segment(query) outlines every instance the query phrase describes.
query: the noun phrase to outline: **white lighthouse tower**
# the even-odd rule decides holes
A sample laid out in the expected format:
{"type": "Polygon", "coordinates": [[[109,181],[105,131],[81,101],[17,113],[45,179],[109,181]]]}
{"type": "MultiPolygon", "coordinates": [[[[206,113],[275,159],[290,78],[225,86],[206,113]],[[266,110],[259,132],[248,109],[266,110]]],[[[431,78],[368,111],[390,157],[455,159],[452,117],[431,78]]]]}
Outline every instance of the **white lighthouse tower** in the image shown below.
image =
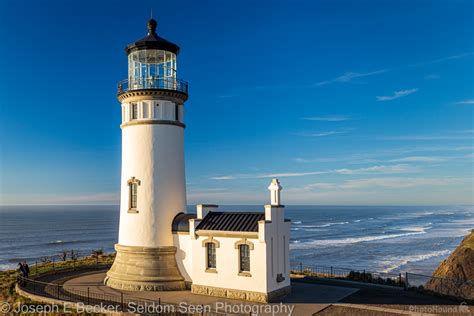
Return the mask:
{"type": "Polygon", "coordinates": [[[118,99],[121,103],[122,115],[122,159],[119,239],[115,247],[117,255],[113,265],[106,275],[105,283],[110,287],[128,290],[176,290],[185,288],[184,279],[178,269],[175,256],[176,252],[171,231],[173,219],[178,214],[186,211],[185,171],[184,160],[184,125],[183,121],[184,103],[188,97],[188,84],[178,79],[176,58],[179,51],[178,46],[158,36],[156,32],[157,22],[151,18],[148,22],[148,33],[146,37],[127,46],[125,50],[128,56],[128,79],[119,83],[118,99]]]}

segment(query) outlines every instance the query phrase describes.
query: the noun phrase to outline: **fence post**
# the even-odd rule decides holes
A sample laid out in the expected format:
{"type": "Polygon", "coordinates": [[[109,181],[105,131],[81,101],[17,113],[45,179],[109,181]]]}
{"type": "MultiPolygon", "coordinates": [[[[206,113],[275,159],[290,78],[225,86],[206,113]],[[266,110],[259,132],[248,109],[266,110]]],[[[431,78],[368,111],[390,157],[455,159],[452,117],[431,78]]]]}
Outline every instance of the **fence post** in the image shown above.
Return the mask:
{"type": "Polygon", "coordinates": [[[59,300],[60,292],[60,285],[58,282],[57,287],[57,297],[59,300]]]}
{"type": "Polygon", "coordinates": [[[124,309],[124,304],[123,297],[123,293],[121,293],[121,310],[123,313],[124,309]]]}
{"type": "Polygon", "coordinates": [[[331,266],[330,269],[330,277],[333,278],[333,266],[331,266]]]}
{"type": "Polygon", "coordinates": [[[38,274],[38,263],[36,260],[35,265],[35,269],[36,273],[34,274],[38,274]]]}
{"type": "Polygon", "coordinates": [[[405,289],[408,289],[409,285],[408,272],[405,272],[405,289]]]}
{"type": "Polygon", "coordinates": [[[300,274],[303,274],[303,265],[301,261],[300,264],[300,274]]]}
{"type": "Polygon", "coordinates": [[[54,256],[52,260],[52,266],[54,272],[55,269],[55,261],[54,256]]]}
{"type": "Polygon", "coordinates": [[[402,285],[402,277],[400,272],[399,274],[399,287],[403,286],[402,285]]]}
{"type": "Polygon", "coordinates": [[[90,305],[90,289],[88,286],[87,291],[87,305],[90,305]]]}
{"type": "Polygon", "coordinates": [[[33,293],[36,294],[36,284],[35,280],[32,280],[33,284],[33,293]]]}

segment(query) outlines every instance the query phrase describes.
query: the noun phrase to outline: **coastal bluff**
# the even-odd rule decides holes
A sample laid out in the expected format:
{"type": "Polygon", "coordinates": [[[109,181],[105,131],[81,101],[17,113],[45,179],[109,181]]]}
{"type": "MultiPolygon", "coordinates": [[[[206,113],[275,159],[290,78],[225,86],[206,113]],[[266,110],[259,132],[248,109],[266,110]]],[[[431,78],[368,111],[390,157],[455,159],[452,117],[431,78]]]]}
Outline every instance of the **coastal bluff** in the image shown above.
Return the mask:
{"type": "Polygon", "coordinates": [[[433,278],[425,284],[427,289],[438,293],[467,299],[474,300],[474,230],[472,230],[470,234],[466,236],[452,254],[440,264],[433,274],[433,278]]]}

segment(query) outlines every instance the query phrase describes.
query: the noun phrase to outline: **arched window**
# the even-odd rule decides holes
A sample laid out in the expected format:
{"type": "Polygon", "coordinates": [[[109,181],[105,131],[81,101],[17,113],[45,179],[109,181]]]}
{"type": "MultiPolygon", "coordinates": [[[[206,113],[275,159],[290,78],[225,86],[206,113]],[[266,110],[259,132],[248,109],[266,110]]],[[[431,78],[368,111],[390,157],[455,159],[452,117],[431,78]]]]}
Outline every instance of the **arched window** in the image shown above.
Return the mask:
{"type": "Polygon", "coordinates": [[[250,249],[248,244],[243,244],[239,245],[239,268],[240,272],[249,272],[250,270],[250,249]]]}
{"type": "Polygon", "coordinates": [[[215,243],[209,242],[207,243],[206,244],[206,255],[207,259],[206,266],[207,269],[216,269],[216,247],[215,243]]]}
{"type": "Polygon", "coordinates": [[[138,187],[140,184],[140,180],[139,180],[134,177],[132,177],[132,178],[128,180],[129,192],[129,212],[136,213],[138,213],[137,207],[138,205],[138,187]]]}

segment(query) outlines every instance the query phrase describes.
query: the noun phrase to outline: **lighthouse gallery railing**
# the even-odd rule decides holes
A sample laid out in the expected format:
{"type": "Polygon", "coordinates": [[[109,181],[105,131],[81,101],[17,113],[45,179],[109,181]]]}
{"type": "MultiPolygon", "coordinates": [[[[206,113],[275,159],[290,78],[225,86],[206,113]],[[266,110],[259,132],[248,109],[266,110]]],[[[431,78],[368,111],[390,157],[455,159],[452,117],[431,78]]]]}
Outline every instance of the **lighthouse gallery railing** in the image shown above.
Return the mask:
{"type": "Polygon", "coordinates": [[[183,93],[188,94],[188,84],[186,81],[174,78],[166,77],[144,77],[146,78],[127,79],[123,80],[118,83],[118,95],[132,90],[151,89],[157,89],[177,91],[183,93]]]}

